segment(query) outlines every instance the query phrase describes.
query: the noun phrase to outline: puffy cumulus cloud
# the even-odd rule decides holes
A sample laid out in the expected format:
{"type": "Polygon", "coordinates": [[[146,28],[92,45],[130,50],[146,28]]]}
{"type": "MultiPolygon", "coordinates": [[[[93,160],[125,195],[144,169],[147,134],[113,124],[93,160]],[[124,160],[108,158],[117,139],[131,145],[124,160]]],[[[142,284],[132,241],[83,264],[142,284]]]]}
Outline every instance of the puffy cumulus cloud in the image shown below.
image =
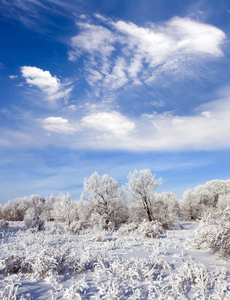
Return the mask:
{"type": "Polygon", "coordinates": [[[57,132],[57,133],[72,134],[76,132],[77,130],[76,126],[71,125],[68,120],[61,117],[50,117],[40,120],[38,120],[41,124],[43,128],[44,129],[48,131],[57,132]]]}
{"type": "Polygon", "coordinates": [[[27,66],[22,66],[21,69],[22,76],[25,78],[27,84],[31,85],[29,86],[34,86],[38,88],[43,92],[46,94],[46,99],[49,100],[56,100],[62,98],[68,98],[69,95],[73,88],[70,84],[71,83],[63,84],[59,80],[56,76],[52,76],[49,71],[45,71],[39,68],[35,67],[27,66]]]}
{"type": "Polygon", "coordinates": [[[72,49],[69,53],[69,59],[72,60],[84,53],[88,53],[88,60],[85,60],[85,74],[86,78],[90,84],[115,89],[119,88],[128,84],[140,84],[154,80],[159,77],[159,75],[171,72],[182,72],[187,70],[188,61],[190,74],[192,67],[191,62],[198,63],[206,58],[217,57],[223,55],[221,46],[226,37],[225,33],[216,27],[209,24],[205,24],[188,18],[182,18],[176,17],[169,21],[159,25],[152,23],[142,27],[130,22],[126,22],[121,20],[115,22],[109,19],[96,14],[96,18],[103,24],[99,25],[90,24],[88,20],[78,23],[79,31],[78,35],[74,36],[71,41],[71,45],[72,49]]]}
{"type": "Polygon", "coordinates": [[[106,112],[94,113],[90,115],[86,116],[82,118],[81,123],[82,127],[86,127],[107,134],[103,135],[108,138],[107,132],[108,133],[118,138],[122,138],[122,140],[125,136],[133,131],[135,127],[135,124],[127,118],[118,112],[117,111],[114,111],[110,112],[106,112]]]}

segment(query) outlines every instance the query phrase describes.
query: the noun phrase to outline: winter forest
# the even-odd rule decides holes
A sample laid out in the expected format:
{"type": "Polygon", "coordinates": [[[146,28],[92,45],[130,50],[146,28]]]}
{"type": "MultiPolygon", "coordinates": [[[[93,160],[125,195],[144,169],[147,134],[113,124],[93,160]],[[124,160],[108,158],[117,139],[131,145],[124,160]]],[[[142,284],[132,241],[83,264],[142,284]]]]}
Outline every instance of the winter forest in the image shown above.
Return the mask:
{"type": "Polygon", "coordinates": [[[133,172],[128,175],[128,181],[126,186],[119,187],[117,181],[105,174],[101,176],[96,172],[84,180],[84,185],[80,201],[72,201],[70,194],[61,194],[56,197],[52,195],[45,198],[35,195],[10,201],[0,208],[0,277],[0,293],[1,299],[147,299],[230,299],[230,180],[214,180],[185,192],[181,201],[171,192],[156,193],[157,188],[161,181],[148,169],[133,172]]]}

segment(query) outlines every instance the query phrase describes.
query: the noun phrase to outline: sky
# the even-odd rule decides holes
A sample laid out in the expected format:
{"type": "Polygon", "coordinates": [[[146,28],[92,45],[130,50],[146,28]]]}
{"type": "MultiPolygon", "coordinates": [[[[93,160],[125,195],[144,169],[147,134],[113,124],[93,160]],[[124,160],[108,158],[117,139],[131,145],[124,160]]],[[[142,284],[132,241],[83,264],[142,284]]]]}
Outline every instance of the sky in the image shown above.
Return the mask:
{"type": "Polygon", "coordinates": [[[101,175],[107,174],[117,180],[120,186],[127,184],[129,172],[149,168],[157,178],[162,177],[162,183],[156,192],[171,191],[181,198],[184,191],[211,180],[230,178],[230,127],[230,2],[226,0],[109,0],[0,0],[0,191],[0,203],[37,193],[45,198],[51,194],[70,193],[73,200],[79,200],[83,187],[83,181],[96,171],[101,175]]]}

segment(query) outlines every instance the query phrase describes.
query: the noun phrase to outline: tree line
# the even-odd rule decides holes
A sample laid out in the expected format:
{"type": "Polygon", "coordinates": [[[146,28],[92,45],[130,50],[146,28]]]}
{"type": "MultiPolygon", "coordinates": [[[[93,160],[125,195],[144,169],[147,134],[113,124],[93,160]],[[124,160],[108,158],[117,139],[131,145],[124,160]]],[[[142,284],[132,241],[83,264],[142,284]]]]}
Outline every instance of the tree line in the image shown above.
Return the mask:
{"type": "Polygon", "coordinates": [[[178,200],[175,194],[170,192],[156,193],[157,188],[161,182],[161,179],[157,179],[148,168],[144,170],[130,172],[128,176],[128,182],[126,186],[119,187],[118,182],[114,179],[106,174],[101,176],[96,172],[84,180],[83,190],[80,201],[72,201],[70,194],[60,194],[55,197],[52,195],[43,199],[40,195],[32,195],[28,197],[20,198],[11,201],[0,207],[0,218],[9,221],[23,221],[30,226],[38,226],[42,227],[45,221],[52,221],[65,222],[70,226],[75,222],[81,223],[81,226],[96,226],[99,228],[107,229],[117,227],[124,223],[140,223],[146,220],[150,222],[157,221],[161,223],[164,228],[171,228],[180,220],[194,220],[201,219],[204,212],[218,210],[223,210],[230,205],[230,180],[214,180],[198,186],[193,190],[188,190],[185,192],[182,200],[178,200]]]}

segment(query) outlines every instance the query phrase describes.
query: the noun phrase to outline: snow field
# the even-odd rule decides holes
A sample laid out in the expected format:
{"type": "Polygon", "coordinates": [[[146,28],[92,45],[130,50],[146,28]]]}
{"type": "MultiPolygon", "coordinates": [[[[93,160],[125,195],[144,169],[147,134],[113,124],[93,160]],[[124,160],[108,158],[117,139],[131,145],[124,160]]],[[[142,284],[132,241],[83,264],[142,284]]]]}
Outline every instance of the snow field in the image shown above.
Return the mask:
{"type": "Polygon", "coordinates": [[[164,232],[159,231],[154,238],[146,236],[143,230],[137,228],[134,224],[122,225],[119,230],[109,231],[102,231],[90,229],[81,230],[79,234],[72,234],[66,225],[46,222],[45,230],[39,232],[34,229],[25,230],[23,222],[10,222],[8,229],[1,227],[0,240],[0,279],[0,295],[2,300],[25,299],[130,299],[197,299],[230,299],[230,263],[207,251],[199,251],[191,249],[197,223],[182,223],[183,228],[164,232]]]}

